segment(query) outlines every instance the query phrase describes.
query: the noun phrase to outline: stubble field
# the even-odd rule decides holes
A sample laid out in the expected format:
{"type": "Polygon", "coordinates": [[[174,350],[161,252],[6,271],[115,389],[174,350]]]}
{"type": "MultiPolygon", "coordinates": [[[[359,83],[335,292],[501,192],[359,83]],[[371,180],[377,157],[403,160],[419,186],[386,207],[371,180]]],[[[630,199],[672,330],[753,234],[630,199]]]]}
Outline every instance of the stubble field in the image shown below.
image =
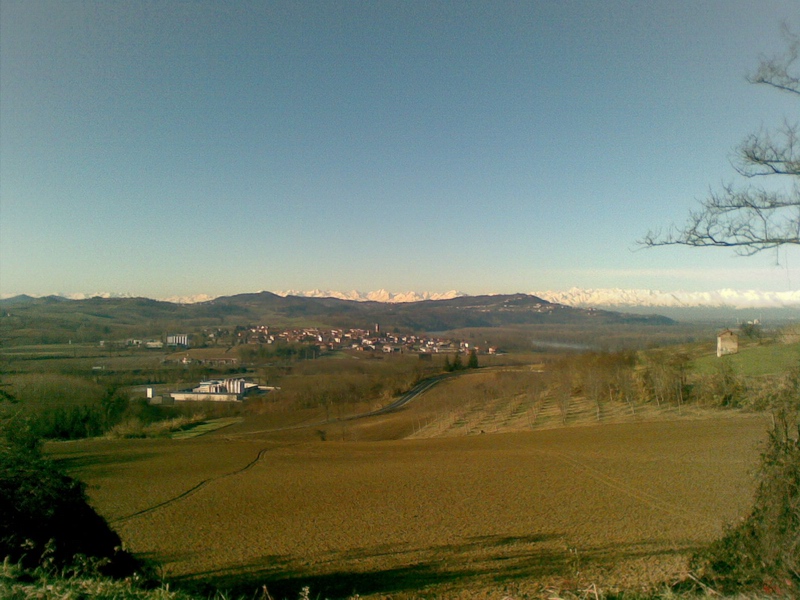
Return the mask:
{"type": "Polygon", "coordinates": [[[265,583],[274,597],[296,597],[301,586],[310,586],[313,594],[331,598],[353,594],[401,597],[431,593],[481,597],[539,594],[545,586],[588,586],[639,588],[679,578],[689,553],[721,534],[724,524],[743,516],[750,504],[759,442],[766,436],[765,418],[732,413],[702,419],[615,423],[481,435],[425,437],[419,429],[423,414],[444,412],[440,405],[420,402],[415,409],[341,426],[341,437],[330,427],[324,443],[316,427],[270,433],[252,421],[189,440],[84,441],[52,445],[52,453],[89,485],[90,498],[135,553],[161,562],[166,577],[252,591],[265,583]]]}

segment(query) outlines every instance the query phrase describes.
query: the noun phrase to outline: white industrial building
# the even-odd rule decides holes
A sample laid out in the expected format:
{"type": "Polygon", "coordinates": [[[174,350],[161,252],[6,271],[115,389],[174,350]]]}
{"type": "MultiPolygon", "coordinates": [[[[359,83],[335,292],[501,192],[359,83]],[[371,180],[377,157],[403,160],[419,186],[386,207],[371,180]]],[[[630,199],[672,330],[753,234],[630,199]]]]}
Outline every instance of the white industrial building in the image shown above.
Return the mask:
{"type": "Polygon", "coordinates": [[[189,347],[189,334],[172,334],[167,336],[167,342],[166,342],[168,346],[180,346],[189,347]]]}
{"type": "Polygon", "coordinates": [[[254,383],[250,383],[242,378],[230,378],[222,380],[211,380],[203,381],[196,387],[190,390],[185,390],[171,393],[170,395],[176,402],[195,401],[241,402],[247,393],[258,389],[258,385],[254,383]]]}

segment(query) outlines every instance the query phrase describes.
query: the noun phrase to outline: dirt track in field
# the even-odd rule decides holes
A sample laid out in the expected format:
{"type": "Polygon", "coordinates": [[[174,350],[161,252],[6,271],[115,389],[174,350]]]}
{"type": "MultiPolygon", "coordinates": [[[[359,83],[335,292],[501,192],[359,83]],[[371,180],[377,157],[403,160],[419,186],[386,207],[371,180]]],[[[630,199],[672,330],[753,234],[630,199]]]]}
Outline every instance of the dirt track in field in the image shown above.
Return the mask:
{"type": "MultiPolygon", "coordinates": [[[[422,439],[418,415],[412,411],[367,420],[338,432],[331,426],[323,443],[316,430],[239,438],[234,429],[186,441],[94,441],[59,445],[54,450],[76,474],[90,484],[90,495],[97,508],[113,522],[132,551],[162,561],[166,575],[255,588],[266,582],[275,597],[294,597],[304,584],[323,597],[372,594],[413,595],[425,591],[495,595],[534,593],[547,584],[642,586],[678,577],[690,552],[719,535],[724,524],[744,514],[750,504],[758,441],[764,438],[767,423],[762,417],[731,414],[703,419],[621,423],[513,433],[422,439]],[[367,441],[371,438],[405,437],[411,434],[420,439],[367,441]]],[[[441,406],[429,403],[428,409],[442,411],[441,406]]]]}

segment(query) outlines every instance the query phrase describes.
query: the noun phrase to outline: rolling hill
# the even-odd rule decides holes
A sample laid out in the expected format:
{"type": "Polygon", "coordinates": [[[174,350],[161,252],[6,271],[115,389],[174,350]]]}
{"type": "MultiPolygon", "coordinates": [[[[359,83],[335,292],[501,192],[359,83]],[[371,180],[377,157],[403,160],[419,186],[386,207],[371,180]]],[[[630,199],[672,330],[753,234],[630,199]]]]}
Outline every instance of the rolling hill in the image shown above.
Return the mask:
{"type": "Polygon", "coordinates": [[[5,344],[87,342],[136,336],[160,336],[167,331],[189,331],[203,327],[263,324],[279,327],[295,326],[370,327],[377,323],[384,327],[421,331],[437,331],[465,328],[544,324],[556,325],[605,324],[670,325],[672,320],[658,315],[638,315],[568,306],[550,302],[529,294],[462,296],[448,299],[389,304],[381,302],[277,295],[268,291],[220,297],[207,301],[188,305],[141,298],[95,298],[72,300],[51,296],[40,298],[21,296],[0,300],[0,334],[5,344]]]}

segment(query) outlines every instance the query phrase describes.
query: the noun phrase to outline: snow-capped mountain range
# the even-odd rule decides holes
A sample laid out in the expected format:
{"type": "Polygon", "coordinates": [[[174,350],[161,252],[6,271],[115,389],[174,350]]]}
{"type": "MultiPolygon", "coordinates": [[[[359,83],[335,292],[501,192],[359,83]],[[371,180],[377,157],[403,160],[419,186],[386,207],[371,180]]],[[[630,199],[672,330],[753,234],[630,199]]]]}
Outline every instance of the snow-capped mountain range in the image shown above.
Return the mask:
{"type": "Polygon", "coordinates": [[[347,300],[362,301],[370,301],[394,303],[403,303],[430,300],[444,300],[468,295],[455,290],[440,293],[436,292],[416,292],[412,291],[396,293],[382,289],[370,292],[362,292],[355,290],[347,292],[315,290],[301,291],[293,290],[273,292],[280,296],[323,297],[330,297],[347,300]]]}
{"type": "MultiPolygon", "coordinates": [[[[630,308],[716,308],[738,309],[759,308],[789,308],[800,309],[800,290],[782,292],[724,289],[705,292],[670,291],[610,288],[589,289],[574,288],[564,291],[533,291],[529,293],[551,302],[577,307],[630,308]]],[[[275,292],[279,296],[328,297],[358,301],[372,301],[392,303],[416,302],[426,300],[445,300],[469,295],[455,290],[444,292],[390,292],[383,289],[370,292],[353,291],[345,292],[317,289],[308,291],[290,290],[275,292]]],[[[189,296],[174,296],[158,299],[174,303],[189,304],[213,300],[216,296],[201,294],[189,296]]],[[[102,292],[91,294],[56,294],[62,297],[76,300],[94,297],[113,298],[135,297],[135,294],[102,292]]]]}
{"type": "Polygon", "coordinates": [[[751,308],[800,308],[800,290],[784,292],[771,292],[767,291],[723,289],[705,292],[663,291],[640,289],[583,289],[573,288],[566,291],[531,292],[547,301],[578,307],[664,307],[678,308],[703,307],[742,309],[751,308]]]}
{"type": "MultiPolygon", "coordinates": [[[[747,308],[773,308],[800,307],[800,290],[785,292],[769,292],[754,290],[742,290],[724,289],[706,292],[663,291],[640,289],[621,289],[617,288],[595,289],[573,288],[565,291],[533,291],[529,293],[551,302],[576,307],[612,307],[616,308],[633,307],[667,307],[676,308],[705,307],[742,309],[747,308]]],[[[404,302],[449,299],[468,295],[454,290],[442,293],[418,292],[393,293],[383,290],[365,293],[356,291],[342,292],[316,290],[303,292],[292,290],[276,293],[283,296],[290,295],[308,297],[332,297],[357,301],[404,302]]]]}

